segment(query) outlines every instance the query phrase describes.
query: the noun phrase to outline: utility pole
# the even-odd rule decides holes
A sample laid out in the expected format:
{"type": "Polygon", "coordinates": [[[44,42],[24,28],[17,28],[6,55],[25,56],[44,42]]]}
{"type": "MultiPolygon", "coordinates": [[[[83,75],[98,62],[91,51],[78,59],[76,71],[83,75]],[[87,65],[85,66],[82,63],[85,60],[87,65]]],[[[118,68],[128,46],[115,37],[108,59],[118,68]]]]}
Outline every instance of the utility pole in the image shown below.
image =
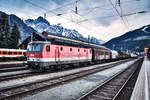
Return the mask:
{"type": "Polygon", "coordinates": [[[113,44],[113,50],[115,50],[115,44],[113,44]]]}
{"type": "Polygon", "coordinates": [[[78,1],[76,1],[75,12],[77,15],[78,13],[77,5],[78,1]]]}
{"type": "Polygon", "coordinates": [[[8,23],[11,27],[10,22],[10,16],[8,16],[8,23]]]}
{"type": "Polygon", "coordinates": [[[120,0],[118,0],[118,6],[120,6],[121,5],[120,0]]]}
{"type": "Polygon", "coordinates": [[[90,35],[88,35],[88,41],[90,44],[90,35]]]}
{"type": "Polygon", "coordinates": [[[33,42],[33,33],[32,31],[31,38],[31,42],[33,42]]]}
{"type": "Polygon", "coordinates": [[[90,44],[90,35],[88,35],[88,47],[90,44]]]}
{"type": "Polygon", "coordinates": [[[44,19],[46,19],[46,13],[44,13],[44,19]]]}

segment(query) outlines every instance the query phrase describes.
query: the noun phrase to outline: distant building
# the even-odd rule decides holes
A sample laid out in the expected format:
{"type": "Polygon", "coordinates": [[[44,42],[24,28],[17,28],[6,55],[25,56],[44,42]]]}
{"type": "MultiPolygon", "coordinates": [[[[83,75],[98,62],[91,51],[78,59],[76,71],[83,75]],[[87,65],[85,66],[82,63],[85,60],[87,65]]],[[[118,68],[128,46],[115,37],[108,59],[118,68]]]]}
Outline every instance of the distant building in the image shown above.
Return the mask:
{"type": "Polygon", "coordinates": [[[29,42],[31,42],[31,37],[34,42],[35,41],[45,41],[47,40],[43,37],[41,37],[43,36],[38,34],[38,33],[33,32],[32,35],[32,37],[31,35],[26,38],[19,46],[19,48],[24,49],[26,49],[29,42]]]}
{"type": "Polygon", "coordinates": [[[146,54],[148,49],[149,47],[150,49],[150,45],[148,46],[144,46],[144,54],[146,54]]]}
{"type": "Polygon", "coordinates": [[[34,41],[49,41],[53,44],[65,45],[69,46],[68,45],[72,46],[81,47],[85,47],[85,48],[90,46],[91,47],[105,48],[106,47],[97,44],[89,43],[84,41],[78,40],[63,36],[56,35],[51,33],[46,32],[38,33],[33,32],[30,36],[25,39],[19,46],[21,49],[26,49],[29,42],[31,42],[31,40],[34,41]]]}

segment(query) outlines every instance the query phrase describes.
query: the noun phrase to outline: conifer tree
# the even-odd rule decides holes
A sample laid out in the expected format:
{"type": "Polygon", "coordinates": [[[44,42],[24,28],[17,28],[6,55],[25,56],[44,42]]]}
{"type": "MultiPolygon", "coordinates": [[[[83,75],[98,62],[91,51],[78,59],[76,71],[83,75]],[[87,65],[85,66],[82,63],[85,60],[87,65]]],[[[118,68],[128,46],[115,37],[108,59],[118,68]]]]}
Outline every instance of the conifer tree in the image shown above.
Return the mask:
{"type": "Polygon", "coordinates": [[[9,42],[10,38],[9,40],[10,34],[10,28],[8,22],[8,18],[6,14],[4,13],[2,13],[0,17],[0,48],[8,48],[9,42]]]}
{"type": "Polygon", "coordinates": [[[11,42],[10,44],[12,44],[8,47],[13,48],[17,49],[15,48],[17,48],[19,43],[19,39],[22,38],[20,36],[20,32],[16,24],[13,25],[15,26],[13,26],[10,38],[11,42]]]}

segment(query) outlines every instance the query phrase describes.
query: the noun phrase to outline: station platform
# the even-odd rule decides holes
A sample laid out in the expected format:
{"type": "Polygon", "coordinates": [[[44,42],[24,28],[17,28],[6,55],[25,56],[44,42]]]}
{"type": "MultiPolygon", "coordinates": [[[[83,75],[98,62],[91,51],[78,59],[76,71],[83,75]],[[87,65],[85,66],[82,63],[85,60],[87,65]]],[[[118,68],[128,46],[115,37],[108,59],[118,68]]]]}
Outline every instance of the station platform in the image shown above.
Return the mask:
{"type": "Polygon", "coordinates": [[[150,59],[145,56],[144,59],[141,69],[139,73],[139,75],[136,82],[134,89],[132,93],[132,95],[130,99],[131,100],[150,100],[150,59]]]}

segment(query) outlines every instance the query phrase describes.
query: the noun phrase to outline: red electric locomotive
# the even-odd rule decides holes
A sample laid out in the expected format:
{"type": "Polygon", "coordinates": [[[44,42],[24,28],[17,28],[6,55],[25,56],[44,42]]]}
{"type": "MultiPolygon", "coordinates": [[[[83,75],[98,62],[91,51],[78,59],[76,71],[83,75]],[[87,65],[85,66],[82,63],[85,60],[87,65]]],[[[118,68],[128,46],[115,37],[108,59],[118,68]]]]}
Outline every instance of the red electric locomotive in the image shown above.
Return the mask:
{"type": "Polygon", "coordinates": [[[83,48],[79,47],[67,46],[61,45],[51,44],[51,42],[38,41],[34,41],[30,43],[29,42],[27,49],[27,60],[29,67],[41,70],[46,69],[50,69],[55,66],[61,64],[69,64],[85,62],[91,62],[92,60],[92,49],[90,48],[83,48]]]}

